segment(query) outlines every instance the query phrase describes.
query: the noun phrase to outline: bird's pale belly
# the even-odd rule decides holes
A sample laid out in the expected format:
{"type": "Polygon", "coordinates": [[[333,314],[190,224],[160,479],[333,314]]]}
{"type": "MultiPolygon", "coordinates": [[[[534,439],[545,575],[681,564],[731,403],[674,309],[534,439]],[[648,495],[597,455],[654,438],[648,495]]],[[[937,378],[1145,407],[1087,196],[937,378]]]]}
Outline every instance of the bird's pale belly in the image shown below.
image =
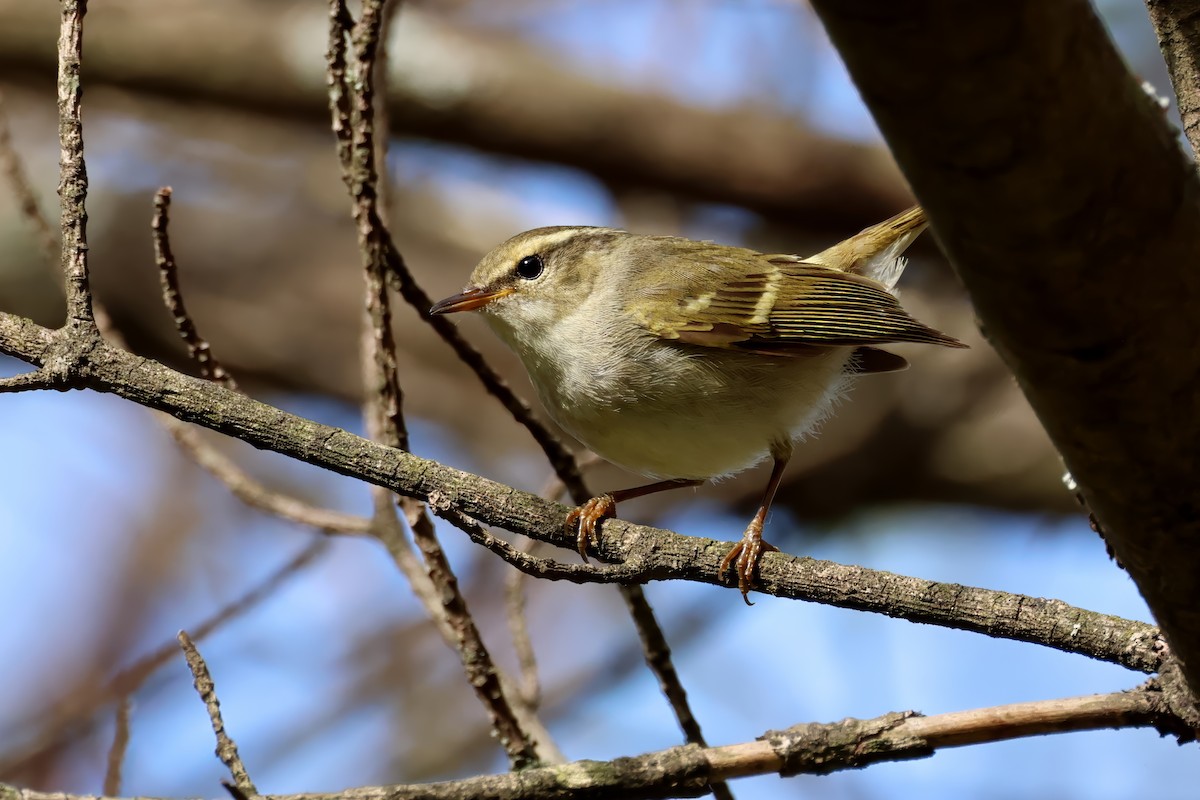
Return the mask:
{"type": "Polygon", "coordinates": [[[599,456],[630,471],[657,478],[706,479],[736,473],[764,460],[774,442],[787,442],[809,431],[828,411],[842,387],[847,352],[835,351],[825,356],[782,360],[769,381],[756,381],[754,374],[738,374],[736,380],[705,381],[702,376],[693,376],[689,391],[657,391],[655,386],[637,387],[626,382],[610,386],[611,392],[597,392],[594,377],[586,392],[572,392],[562,386],[556,396],[542,398],[557,423],[599,456]],[[779,380],[782,371],[787,380],[779,380]]]}

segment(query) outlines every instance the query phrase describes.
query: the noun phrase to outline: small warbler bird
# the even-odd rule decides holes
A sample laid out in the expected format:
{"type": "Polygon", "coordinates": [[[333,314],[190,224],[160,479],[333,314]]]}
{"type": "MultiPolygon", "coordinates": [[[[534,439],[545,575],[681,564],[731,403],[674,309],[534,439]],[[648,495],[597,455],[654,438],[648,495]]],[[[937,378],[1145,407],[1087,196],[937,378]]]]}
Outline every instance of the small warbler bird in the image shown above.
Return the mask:
{"type": "Polygon", "coordinates": [[[640,235],[603,227],[544,227],[521,233],[489,252],[475,268],[464,291],[434,304],[431,315],[481,309],[488,324],[519,355],[548,414],[564,429],[603,458],[633,472],[660,479],[654,484],[602,494],[570,513],[568,524],[578,524],[578,547],[584,558],[601,519],[614,515],[619,501],[737,473],[771,456],[774,466],[757,513],[721,565],[723,575],[733,566],[746,603],[763,552],[778,549],[763,540],[763,526],[796,439],[812,430],[828,412],[851,375],[902,370],[908,362],[876,346],[896,342],[919,342],[959,348],[967,345],[910,317],[891,292],[906,263],[901,254],[927,225],[919,205],[807,259],[667,236],[640,235]]]}

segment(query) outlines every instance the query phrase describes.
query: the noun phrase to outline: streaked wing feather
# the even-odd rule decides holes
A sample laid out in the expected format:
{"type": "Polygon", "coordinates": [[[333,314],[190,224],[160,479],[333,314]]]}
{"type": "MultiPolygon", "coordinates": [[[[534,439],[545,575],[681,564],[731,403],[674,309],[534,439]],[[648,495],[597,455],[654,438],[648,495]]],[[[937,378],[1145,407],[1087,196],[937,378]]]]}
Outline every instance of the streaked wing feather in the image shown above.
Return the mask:
{"type": "MultiPolygon", "coordinates": [[[[812,353],[812,349],[836,346],[867,346],[897,342],[916,342],[962,347],[956,340],[912,318],[886,288],[874,280],[785,256],[756,256],[763,269],[746,274],[742,262],[710,261],[703,282],[720,287],[714,291],[696,281],[677,287],[685,292],[673,303],[639,303],[634,314],[647,329],[664,338],[707,346],[786,354],[812,353]]],[[[664,298],[669,294],[646,287],[645,294],[664,298]]]]}

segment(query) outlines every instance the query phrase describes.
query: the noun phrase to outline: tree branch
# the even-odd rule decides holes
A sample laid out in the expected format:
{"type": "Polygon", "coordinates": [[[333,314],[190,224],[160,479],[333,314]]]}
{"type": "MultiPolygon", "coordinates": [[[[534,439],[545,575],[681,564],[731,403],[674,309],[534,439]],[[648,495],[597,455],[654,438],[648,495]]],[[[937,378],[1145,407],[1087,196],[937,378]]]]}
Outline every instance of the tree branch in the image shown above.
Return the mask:
{"type": "MultiPolygon", "coordinates": [[[[837,723],[807,723],[779,731],[768,731],[756,741],[710,748],[687,745],[608,762],[578,761],[563,765],[431,784],[364,787],[331,794],[277,795],[274,800],[460,800],[483,797],[495,800],[574,800],[583,796],[595,800],[701,796],[709,782],[763,774],[827,774],[881,762],[929,757],[938,749],[1054,733],[1111,728],[1152,727],[1190,742],[1194,732],[1166,711],[1153,683],[1132,691],[1048,701],[1024,703],[924,717],[914,712],[895,712],[867,720],[849,718],[837,723]]],[[[76,796],[20,790],[0,784],[0,800],[85,800],[76,796]]]]}
{"type": "Polygon", "coordinates": [[[61,200],[62,248],[62,266],[66,281],[67,327],[78,328],[82,335],[98,336],[93,315],[91,290],[89,285],[85,202],[88,188],[80,113],[82,96],[81,67],[82,43],[82,21],[87,9],[87,0],[64,0],[61,6],[62,19],[58,47],[58,92],[60,155],[60,178],[58,190],[61,200]]]}
{"type": "Polygon", "coordinates": [[[1195,154],[1200,154],[1200,3],[1195,0],[1144,0],[1171,78],[1185,132],[1195,154]]]}
{"type": "Polygon", "coordinates": [[[250,778],[238,751],[236,744],[226,731],[220,710],[220,704],[210,672],[207,665],[190,636],[184,630],[178,633],[178,642],[184,654],[186,662],[193,675],[195,688],[200,698],[205,704],[216,740],[216,754],[229,771],[238,789],[248,796],[257,795],[258,791],[250,778]]]}
{"type": "MultiPolygon", "coordinates": [[[[575,547],[574,534],[564,529],[566,506],[299,417],[103,343],[90,350],[74,384],[116,395],[273,451],[425,501],[439,514],[450,508],[479,520],[565,548],[575,547]]],[[[1154,626],[1079,609],[1062,602],[925,580],[807,558],[768,553],[760,568],[760,591],[778,596],[807,600],[1044,645],[1149,672],[1159,670],[1166,652],[1154,626]]],[[[599,556],[606,560],[634,565],[649,579],[673,578],[725,586],[718,566],[729,544],[615,520],[605,521],[599,556]]],[[[53,348],[55,333],[17,316],[0,313],[0,352],[38,365],[53,348]]]]}

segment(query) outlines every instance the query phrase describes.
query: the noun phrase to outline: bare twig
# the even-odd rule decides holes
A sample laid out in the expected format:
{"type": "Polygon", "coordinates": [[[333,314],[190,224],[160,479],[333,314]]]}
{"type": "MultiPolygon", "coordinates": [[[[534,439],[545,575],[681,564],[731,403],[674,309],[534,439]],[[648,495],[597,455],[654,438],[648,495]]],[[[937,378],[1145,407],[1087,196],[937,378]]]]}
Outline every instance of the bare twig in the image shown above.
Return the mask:
{"type": "MultiPolygon", "coordinates": [[[[387,283],[385,250],[396,248],[386,231],[378,198],[379,175],[374,123],[375,81],[379,74],[375,66],[385,19],[384,0],[365,0],[358,23],[348,30],[349,16],[341,0],[333,0],[331,7],[331,30],[328,60],[331,85],[331,109],[344,178],[351,195],[365,273],[367,321],[364,373],[367,385],[366,414],[372,437],[393,447],[407,449],[408,439],[402,412],[403,396],[397,374],[395,347],[387,283]],[[348,60],[345,42],[348,36],[352,50],[348,60]]],[[[539,763],[536,746],[508,698],[506,688],[474,622],[427,514],[419,502],[407,497],[402,502],[415,539],[424,558],[428,581],[436,591],[417,594],[437,607],[435,615],[443,619],[473,689],[484,704],[499,741],[508,754],[514,770],[539,763]]],[[[396,530],[395,515],[386,492],[375,492],[375,531],[394,553],[398,563],[408,562],[407,544],[396,530]]]]}
{"type": "Polygon", "coordinates": [[[51,389],[56,387],[58,382],[54,376],[40,370],[36,370],[0,379],[0,393],[16,393],[26,391],[51,389]]]}
{"type": "MultiPolygon", "coordinates": [[[[187,424],[173,419],[156,417],[185,452],[199,465],[228,487],[233,494],[246,505],[326,533],[365,534],[370,523],[365,518],[321,508],[268,488],[253,478],[234,462],[203,441],[199,434],[187,424]]],[[[47,220],[41,211],[36,194],[25,176],[21,160],[7,135],[8,126],[0,96],[0,162],[24,216],[36,233],[48,265],[54,266],[58,259],[58,246],[47,220]]],[[[34,372],[0,380],[0,393],[55,387],[57,379],[53,375],[34,372]]],[[[112,324],[101,303],[92,301],[98,330],[110,340],[123,346],[123,338],[112,324]]],[[[161,221],[156,213],[155,245],[157,250],[172,263],[171,275],[175,275],[174,260],[171,256],[164,207],[161,221]]],[[[183,307],[177,284],[173,284],[181,315],[195,329],[183,307]]],[[[224,381],[233,388],[231,376],[218,365],[212,372],[228,376],[224,381]]],[[[211,356],[207,343],[200,339],[205,351],[211,356]]],[[[168,309],[173,306],[168,298],[168,309]]]]}
{"type": "MultiPolygon", "coordinates": [[[[522,701],[532,709],[539,708],[541,701],[541,688],[536,656],[530,635],[526,610],[526,599],[524,590],[526,573],[518,569],[507,571],[505,582],[505,602],[507,622],[518,662],[519,672],[519,682],[518,687],[522,701]]],[[[537,544],[532,540],[526,540],[526,547],[519,551],[531,556],[530,550],[537,544]]]]}
{"type": "Polygon", "coordinates": [[[1200,157],[1200,3],[1195,0],[1145,0],[1145,4],[1172,82],[1185,132],[1195,157],[1200,157]]]}
{"type": "MultiPolygon", "coordinates": [[[[515,419],[527,429],[542,449],[556,474],[569,491],[576,504],[585,502],[592,496],[582,478],[579,467],[572,453],[534,414],[530,405],[517,396],[500,376],[486,362],[480,353],[464,340],[453,323],[441,316],[431,316],[426,313],[434,301],[416,282],[394,242],[380,221],[377,210],[367,209],[366,219],[377,231],[378,241],[371,244],[387,261],[388,275],[392,288],[413,306],[476,375],[489,393],[496,397],[515,419]]],[[[331,31],[328,63],[333,123],[339,154],[343,159],[355,157],[351,153],[362,148],[355,116],[359,108],[370,108],[360,100],[348,100],[344,84],[347,65],[344,38],[331,31]]],[[[651,608],[640,591],[622,587],[621,591],[628,605],[639,608],[635,623],[642,641],[665,639],[651,608]],[[640,626],[653,623],[652,629],[642,630],[640,626]]],[[[660,650],[655,654],[647,653],[647,662],[663,685],[676,684],[676,690],[667,695],[672,704],[687,697],[673,670],[659,670],[663,663],[660,650]]],[[[331,28],[343,27],[349,16],[342,0],[332,0],[331,5],[331,28]]],[[[369,174],[346,171],[344,176],[353,194],[369,174]]],[[[693,714],[685,708],[674,708],[685,730],[695,730],[693,714]]],[[[368,83],[359,70],[357,86],[368,83]]]]}
{"type": "Polygon", "coordinates": [[[58,238],[39,208],[38,200],[13,143],[4,95],[0,91],[0,164],[18,204],[21,214],[32,226],[38,245],[49,263],[56,263],[60,255],[60,247],[58,238]]]}
{"type": "Polygon", "coordinates": [[[103,783],[103,793],[110,796],[119,794],[121,787],[123,765],[130,737],[130,718],[132,710],[132,698],[127,695],[121,698],[116,705],[113,740],[106,759],[106,771],[103,783]]]}
{"type": "MultiPolygon", "coordinates": [[[[329,546],[329,539],[317,538],[266,577],[263,581],[221,608],[213,615],[191,628],[193,640],[202,640],[229,621],[246,613],[274,594],[281,586],[324,554],[329,546]]],[[[104,691],[104,697],[132,695],[144,682],[147,678],[174,657],[178,646],[175,642],[165,642],[156,649],[115,675],[104,691]]]]}
{"type": "MultiPolygon", "coordinates": [[[[641,586],[626,586],[623,593],[641,643],[645,659],[659,680],[660,689],[673,709],[686,741],[707,747],[699,722],[690,709],[686,692],[675,670],[666,638],[653,615],[647,618],[646,613],[650,607],[641,586]]],[[[713,785],[713,794],[718,798],[729,797],[727,786],[713,785]]]]}
{"type": "Polygon", "coordinates": [[[205,704],[216,739],[216,754],[230,772],[236,786],[247,796],[257,795],[258,791],[251,780],[240,757],[235,743],[227,733],[221,716],[220,705],[210,673],[207,666],[192,640],[185,631],[179,631],[178,640],[194,679],[194,685],[201,699],[205,704]]]}
{"type": "Polygon", "coordinates": [[[189,358],[196,362],[203,378],[214,381],[234,390],[238,388],[233,377],[218,361],[209,344],[200,334],[185,306],[179,286],[177,264],[171,247],[169,233],[169,210],[172,192],[171,187],[162,187],[155,193],[152,226],[156,265],[159,269],[164,302],[171,314],[177,330],[187,347],[189,358]]]}
{"type": "MultiPolygon", "coordinates": [[[[1191,742],[1195,734],[1166,708],[1154,682],[1127,692],[1007,705],[925,717],[913,712],[895,712],[865,720],[849,718],[835,723],[810,723],[765,733],[755,741],[707,748],[691,744],[607,762],[579,761],[559,766],[438,783],[357,788],[334,793],[275,796],[279,800],[456,800],[466,797],[486,797],[498,800],[537,800],[578,797],[606,800],[698,796],[714,781],[765,774],[824,774],[863,767],[875,763],[929,757],[939,749],[1063,732],[1117,728],[1147,728],[1191,742]]],[[[85,798],[22,790],[21,800],[81,800],[85,798]]]]}
{"type": "MultiPolygon", "coordinates": [[[[10,760],[0,764],[0,774],[11,772],[14,765],[37,759],[41,753],[58,746],[66,737],[59,733],[70,726],[75,731],[85,732],[90,728],[78,725],[80,721],[92,715],[101,706],[132,697],[152,674],[178,655],[178,643],[174,640],[164,643],[115,675],[98,691],[90,691],[85,699],[78,702],[68,702],[46,729],[55,733],[51,736],[42,736],[38,742],[10,760]]],[[[318,538],[272,573],[263,581],[192,628],[194,640],[202,640],[227,622],[247,612],[272,595],[289,578],[308,565],[328,548],[328,539],[318,538]]]]}
{"type": "Polygon", "coordinates": [[[370,520],[364,517],[317,506],[282,492],[268,488],[212,445],[204,441],[198,431],[186,423],[168,418],[162,421],[168,432],[186,454],[221,483],[240,501],[247,506],[327,534],[365,535],[370,531],[370,520]]]}
{"type": "Polygon", "coordinates": [[[82,22],[87,6],[87,0],[63,0],[59,45],[58,94],[60,154],[60,172],[59,193],[61,201],[62,245],[62,265],[66,283],[67,326],[88,336],[97,336],[88,271],[85,203],[88,185],[83,153],[83,140],[81,115],[82,84],[81,80],[82,22]]]}
{"type": "Polygon", "coordinates": [[[430,495],[429,502],[439,515],[467,534],[472,541],[488,549],[521,572],[529,576],[551,580],[564,580],[574,583],[613,583],[618,584],[642,582],[665,576],[661,569],[647,564],[638,564],[633,562],[592,564],[582,563],[565,563],[532,555],[515,547],[508,542],[492,534],[474,520],[446,505],[438,494],[430,495]]]}
{"type": "MultiPolygon", "coordinates": [[[[512,638],[512,648],[516,651],[517,665],[521,670],[520,688],[522,702],[535,710],[541,703],[541,681],[538,675],[538,659],[533,648],[533,640],[529,638],[529,619],[526,610],[526,597],[523,586],[530,574],[544,568],[535,561],[518,565],[509,556],[509,543],[487,534],[489,542],[481,539],[480,543],[516,567],[504,576],[504,604],[509,624],[509,633],[512,638]]],[[[556,500],[566,489],[565,483],[555,474],[551,474],[537,494],[549,500],[556,500]]],[[[576,461],[581,474],[589,467],[600,462],[600,457],[589,451],[576,461]]],[[[532,557],[536,541],[526,540],[524,547],[516,548],[516,552],[532,557]]]]}

